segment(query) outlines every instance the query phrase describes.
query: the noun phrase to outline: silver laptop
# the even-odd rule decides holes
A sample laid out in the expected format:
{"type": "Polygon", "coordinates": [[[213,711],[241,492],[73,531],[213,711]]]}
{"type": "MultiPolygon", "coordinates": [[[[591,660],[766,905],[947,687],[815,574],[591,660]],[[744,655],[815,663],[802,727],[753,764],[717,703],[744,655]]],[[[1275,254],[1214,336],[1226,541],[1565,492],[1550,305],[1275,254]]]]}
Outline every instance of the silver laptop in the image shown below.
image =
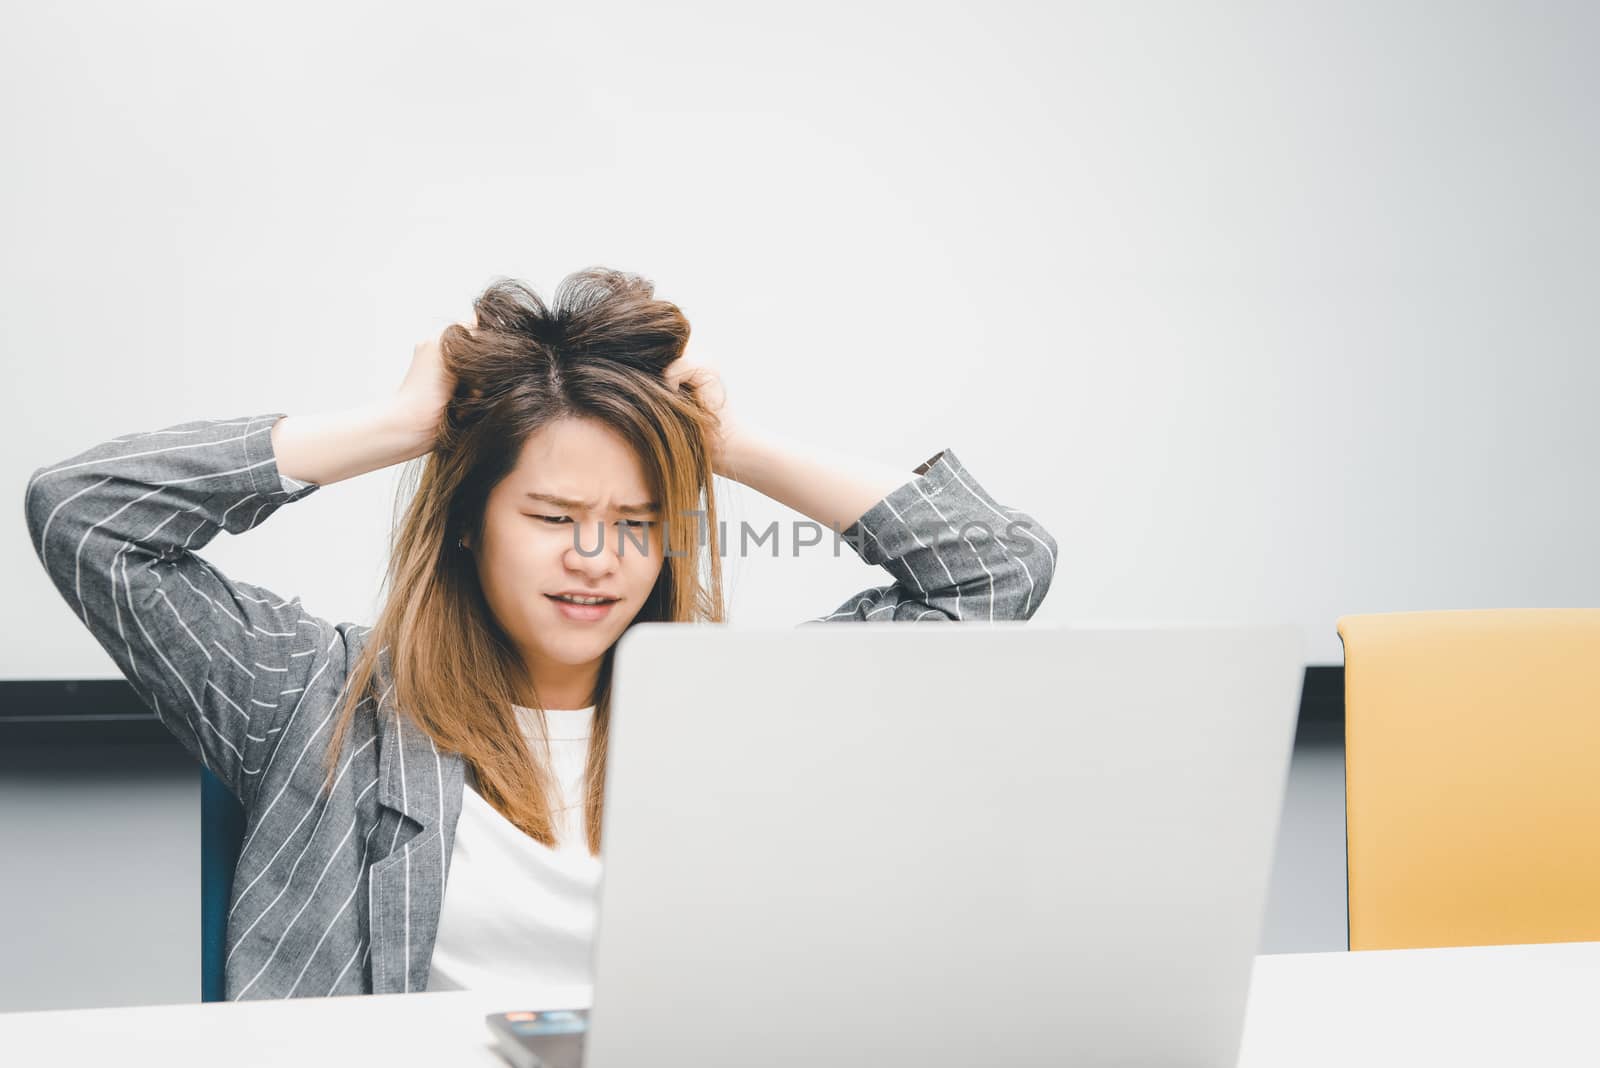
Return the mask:
{"type": "Polygon", "coordinates": [[[641,623],[625,634],[617,654],[593,1005],[583,1055],[586,1068],[703,1068],[707,1066],[1234,1065],[1237,1056],[1305,665],[1298,627],[1083,629],[1009,621],[952,625],[850,623],[780,629],[641,623]]]}

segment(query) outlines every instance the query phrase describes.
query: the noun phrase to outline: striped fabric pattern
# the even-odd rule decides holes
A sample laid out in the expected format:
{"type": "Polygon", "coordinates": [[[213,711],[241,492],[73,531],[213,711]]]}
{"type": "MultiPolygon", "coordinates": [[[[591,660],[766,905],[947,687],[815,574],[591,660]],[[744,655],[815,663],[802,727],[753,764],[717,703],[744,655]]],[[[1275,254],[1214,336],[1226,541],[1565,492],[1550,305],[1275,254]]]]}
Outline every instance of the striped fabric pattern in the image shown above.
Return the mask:
{"type": "MultiPolygon", "coordinates": [[[[283,412],[192,422],[111,439],[33,473],[25,493],[26,519],[34,547],[51,581],[144,701],[184,747],[234,792],[247,820],[228,912],[224,993],[230,1000],[424,991],[463,790],[464,766],[458,755],[438,750],[395,704],[387,646],[339,762],[331,795],[321,792],[323,758],[336,710],[371,627],[316,618],[295,598],[226,576],[199,553],[221,530],[240,535],[321,487],[280,474],[269,433],[283,412]]],[[[1057,545],[1032,516],[996,503],[950,451],[944,449],[840,534],[865,562],[883,567],[895,581],[862,591],[816,622],[1028,619],[1050,588],[1057,545]]]]}

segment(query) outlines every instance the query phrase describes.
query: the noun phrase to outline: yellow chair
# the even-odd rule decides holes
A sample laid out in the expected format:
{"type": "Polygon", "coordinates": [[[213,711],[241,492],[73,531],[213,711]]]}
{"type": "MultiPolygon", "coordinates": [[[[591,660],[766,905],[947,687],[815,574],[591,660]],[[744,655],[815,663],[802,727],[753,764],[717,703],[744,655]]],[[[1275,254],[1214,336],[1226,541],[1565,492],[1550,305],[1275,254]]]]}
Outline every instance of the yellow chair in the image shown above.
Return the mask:
{"type": "Polygon", "coordinates": [[[1345,655],[1346,763],[1349,942],[1351,950],[1600,940],[1600,609],[1434,611],[1344,616],[1337,621],[1345,655]]]}

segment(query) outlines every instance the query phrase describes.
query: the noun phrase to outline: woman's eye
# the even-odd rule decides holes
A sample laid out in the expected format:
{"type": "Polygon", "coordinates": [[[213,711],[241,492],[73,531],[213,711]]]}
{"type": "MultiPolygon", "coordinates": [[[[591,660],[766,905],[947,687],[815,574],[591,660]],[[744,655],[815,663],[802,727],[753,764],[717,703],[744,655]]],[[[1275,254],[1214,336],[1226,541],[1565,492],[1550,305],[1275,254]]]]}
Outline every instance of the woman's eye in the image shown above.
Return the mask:
{"type": "MultiPolygon", "coordinates": [[[[561,516],[535,515],[531,517],[556,525],[572,523],[571,517],[561,516]]],[[[640,520],[627,520],[623,524],[636,529],[647,529],[650,525],[650,521],[640,520]]]]}

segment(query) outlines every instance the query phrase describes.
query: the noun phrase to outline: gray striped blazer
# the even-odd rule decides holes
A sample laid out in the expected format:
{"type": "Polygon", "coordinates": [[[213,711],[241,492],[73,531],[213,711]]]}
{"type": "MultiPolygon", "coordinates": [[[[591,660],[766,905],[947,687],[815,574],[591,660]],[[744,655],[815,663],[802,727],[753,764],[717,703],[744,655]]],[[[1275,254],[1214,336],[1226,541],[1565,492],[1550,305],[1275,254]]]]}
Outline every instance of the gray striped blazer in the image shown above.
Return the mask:
{"type": "MultiPolygon", "coordinates": [[[[336,707],[371,627],[318,619],[293,598],[226,576],[198,553],[220,530],[240,535],[321,487],[279,474],[269,432],[282,412],[244,418],[195,421],[112,439],[32,474],[25,493],[25,515],[35,549],[54,585],[161,722],[238,796],[246,822],[227,918],[225,992],[230,1000],[425,990],[464,782],[462,758],[440,750],[395,706],[388,648],[340,759],[331,794],[321,794],[322,761],[336,707]]],[[[929,460],[840,534],[863,560],[886,569],[895,582],[864,590],[827,615],[806,621],[1027,619],[1039,607],[1051,582],[1057,543],[1031,516],[998,504],[947,449],[929,460]]]]}

